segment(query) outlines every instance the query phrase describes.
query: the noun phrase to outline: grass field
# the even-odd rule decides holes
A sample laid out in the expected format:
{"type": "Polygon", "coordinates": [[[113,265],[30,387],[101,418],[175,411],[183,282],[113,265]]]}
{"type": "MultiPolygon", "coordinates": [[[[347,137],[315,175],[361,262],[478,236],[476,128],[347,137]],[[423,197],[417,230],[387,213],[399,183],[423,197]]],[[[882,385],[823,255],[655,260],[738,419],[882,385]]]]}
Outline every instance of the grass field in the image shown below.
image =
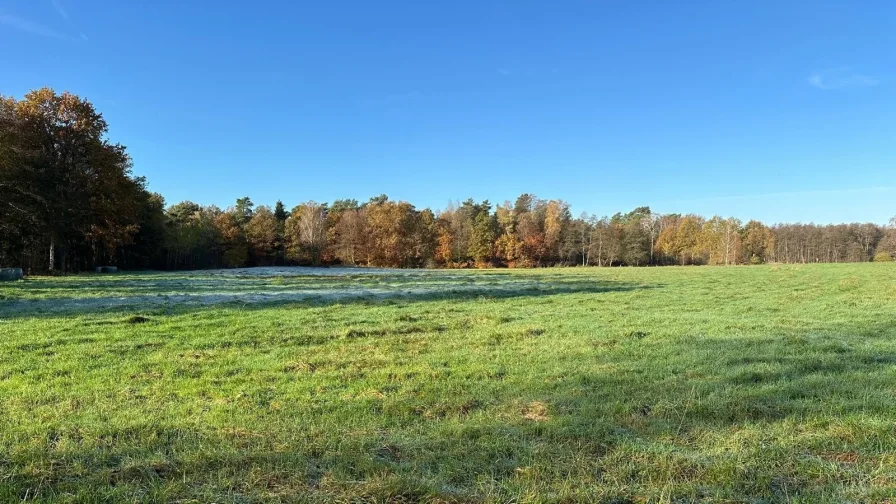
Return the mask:
{"type": "Polygon", "coordinates": [[[896,490],[896,264],[794,266],[375,272],[345,271],[309,276],[305,270],[97,275],[33,279],[0,285],[0,499],[54,502],[388,502],[895,502],[896,490]]]}

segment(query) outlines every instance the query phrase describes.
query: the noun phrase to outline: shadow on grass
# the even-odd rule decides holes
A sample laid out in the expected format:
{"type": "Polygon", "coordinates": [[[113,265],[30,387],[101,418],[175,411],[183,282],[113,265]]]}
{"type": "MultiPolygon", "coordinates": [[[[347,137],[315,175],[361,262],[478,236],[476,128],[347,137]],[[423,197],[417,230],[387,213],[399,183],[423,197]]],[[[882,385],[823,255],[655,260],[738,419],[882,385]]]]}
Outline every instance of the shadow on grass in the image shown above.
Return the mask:
{"type": "MultiPolygon", "coordinates": [[[[880,502],[893,491],[894,475],[892,419],[896,413],[892,370],[896,362],[896,329],[892,324],[872,323],[863,325],[833,324],[812,330],[786,330],[772,336],[731,336],[655,339],[647,333],[592,338],[592,352],[511,368],[486,361],[462,382],[468,385],[443,388],[436,379],[379,376],[381,393],[360,401],[345,400],[346,418],[335,418],[318,409],[319,421],[272,422],[270,430],[252,431],[251,423],[200,427],[190,423],[166,426],[144,423],[118,430],[101,427],[93,448],[81,448],[77,423],[42,433],[48,442],[0,460],[6,476],[0,486],[0,497],[15,499],[73,494],[113,500],[138,495],[182,499],[240,501],[295,500],[447,501],[557,500],[579,502],[715,501],[736,502],[880,502]]],[[[522,349],[535,340],[505,341],[505,353],[522,349]]],[[[267,396],[254,407],[270,405],[277,397],[267,396]]],[[[451,376],[451,362],[445,360],[445,376],[451,376]]]]}

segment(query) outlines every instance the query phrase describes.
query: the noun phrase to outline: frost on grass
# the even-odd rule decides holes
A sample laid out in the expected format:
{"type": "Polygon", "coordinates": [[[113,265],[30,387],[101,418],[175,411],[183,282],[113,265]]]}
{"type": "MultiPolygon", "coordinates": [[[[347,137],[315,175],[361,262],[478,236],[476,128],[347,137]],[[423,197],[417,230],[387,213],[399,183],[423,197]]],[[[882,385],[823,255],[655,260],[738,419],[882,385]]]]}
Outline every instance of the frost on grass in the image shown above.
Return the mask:
{"type": "Polygon", "coordinates": [[[49,298],[23,298],[0,301],[0,317],[16,314],[41,313],[83,313],[122,308],[205,306],[230,303],[245,304],[292,302],[311,300],[325,302],[358,299],[413,298],[459,295],[505,295],[546,288],[542,282],[502,275],[471,275],[467,273],[426,270],[399,270],[348,268],[264,267],[141,275],[124,280],[106,281],[90,278],[70,287],[68,291],[47,289],[49,298]]]}
{"type": "Polygon", "coordinates": [[[233,277],[245,276],[250,277],[268,277],[319,276],[331,276],[366,275],[400,275],[404,276],[416,274],[439,273],[431,270],[394,270],[378,268],[338,267],[254,267],[247,268],[224,269],[188,272],[197,275],[233,277]]]}

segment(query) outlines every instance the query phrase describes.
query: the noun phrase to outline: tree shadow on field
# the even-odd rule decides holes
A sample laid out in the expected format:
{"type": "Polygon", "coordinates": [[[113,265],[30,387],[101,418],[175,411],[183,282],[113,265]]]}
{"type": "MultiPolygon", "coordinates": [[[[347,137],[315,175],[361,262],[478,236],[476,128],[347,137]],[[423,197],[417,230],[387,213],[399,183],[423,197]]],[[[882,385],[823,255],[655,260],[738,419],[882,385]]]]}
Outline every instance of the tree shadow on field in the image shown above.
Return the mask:
{"type": "Polygon", "coordinates": [[[158,314],[177,314],[214,309],[233,309],[258,310],[281,306],[322,306],[335,303],[350,304],[412,303],[445,300],[465,301],[482,298],[496,299],[537,298],[568,294],[596,294],[660,288],[662,286],[609,281],[599,281],[571,278],[534,280],[522,276],[511,282],[478,281],[443,284],[429,284],[425,282],[403,285],[375,286],[343,286],[331,289],[325,287],[313,289],[279,290],[261,288],[245,291],[208,293],[204,291],[146,296],[131,296],[60,297],[22,300],[0,300],[0,320],[22,318],[54,318],[74,315],[151,313],[158,314]]]}
{"type": "MultiPolygon", "coordinates": [[[[455,368],[447,355],[438,376],[397,376],[371,368],[367,378],[377,390],[361,400],[340,396],[347,418],[296,416],[265,431],[249,422],[213,427],[144,424],[102,431],[91,448],[76,439],[80,427],[74,422],[45,431],[46,445],[17,451],[0,460],[6,478],[0,485],[0,499],[84,494],[114,500],[136,495],[165,495],[167,500],[187,499],[237,501],[357,500],[415,502],[436,499],[447,502],[538,500],[581,502],[725,501],[730,502],[883,502],[896,486],[892,419],[896,414],[892,371],[896,363],[896,327],[883,321],[860,324],[829,324],[810,330],[779,330],[772,335],[736,336],[717,334],[658,338],[644,332],[590,337],[590,350],[512,367],[484,352],[476,369],[455,368]],[[446,388],[439,381],[464,372],[470,375],[446,388]]],[[[539,335],[502,342],[502,352],[523,355],[539,335]]]]}

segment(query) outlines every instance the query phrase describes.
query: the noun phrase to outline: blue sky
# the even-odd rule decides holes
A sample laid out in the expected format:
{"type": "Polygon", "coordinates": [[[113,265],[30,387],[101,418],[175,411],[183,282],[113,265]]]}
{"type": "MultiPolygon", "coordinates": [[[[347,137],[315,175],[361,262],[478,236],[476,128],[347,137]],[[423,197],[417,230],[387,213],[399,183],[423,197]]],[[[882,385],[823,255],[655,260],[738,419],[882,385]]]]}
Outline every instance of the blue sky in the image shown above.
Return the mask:
{"type": "Polygon", "coordinates": [[[18,96],[43,85],[74,92],[93,101],[111,124],[110,138],[128,146],[138,172],[171,203],[186,199],[225,206],[244,194],[260,204],[353,198],[361,200],[382,193],[435,209],[468,197],[501,202],[524,192],[570,201],[575,212],[613,213],[648,204],[656,211],[730,215],[767,221],[887,221],[896,211],[896,1],[756,1],[452,1],[236,1],[0,0],[0,94],[18,96]]]}

